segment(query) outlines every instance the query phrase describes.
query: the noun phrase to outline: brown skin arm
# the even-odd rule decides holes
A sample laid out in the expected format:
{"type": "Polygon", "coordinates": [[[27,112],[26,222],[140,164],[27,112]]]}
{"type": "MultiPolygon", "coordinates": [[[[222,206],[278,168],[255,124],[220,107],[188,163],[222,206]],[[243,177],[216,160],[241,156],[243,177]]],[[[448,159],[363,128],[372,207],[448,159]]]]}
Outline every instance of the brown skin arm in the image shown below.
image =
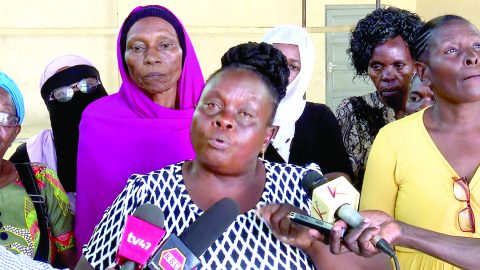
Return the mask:
{"type": "Polygon", "coordinates": [[[425,253],[454,265],[463,269],[478,269],[480,262],[480,256],[477,255],[480,253],[480,239],[445,235],[427,230],[400,222],[396,221],[401,228],[402,236],[398,241],[398,245],[414,249],[425,253]]]}
{"type": "MultiPolygon", "coordinates": [[[[331,235],[330,240],[330,248],[333,254],[338,254],[351,251],[363,257],[369,257],[380,252],[372,245],[371,241],[375,235],[379,235],[392,245],[397,245],[417,250],[454,265],[463,269],[477,269],[480,264],[480,239],[445,235],[403,223],[395,220],[384,212],[378,211],[362,211],[361,214],[368,220],[368,224],[363,224],[358,228],[351,230],[342,242],[340,236],[337,232],[342,228],[346,228],[346,224],[342,221],[336,222],[334,228],[336,228],[331,235]]],[[[318,241],[323,241],[320,237],[318,241]]]]}
{"type": "Polygon", "coordinates": [[[285,243],[298,248],[307,254],[312,260],[317,269],[322,269],[321,261],[316,256],[312,256],[320,247],[324,245],[321,241],[323,241],[327,238],[320,234],[318,234],[318,241],[315,241],[309,234],[309,229],[305,227],[292,223],[288,217],[290,212],[294,212],[306,214],[301,210],[292,205],[286,204],[270,204],[272,205],[267,205],[258,210],[257,214],[269,227],[276,238],[285,243]]]}
{"type": "Polygon", "coordinates": [[[94,269],[87,260],[84,256],[83,254],[80,259],[75,268],[71,268],[71,269],[80,270],[94,270],[94,269]]]}
{"type": "Polygon", "coordinates": [[[307,254],[312,260],[317,269],[355,269],[376,270],[391,269],[391,265],[388,259],[382,258],[380,255],[370,259],[359,257],[352,253],[336,256],[330,253],[327,243],[327,236],[321,234],[317,231],[293,223],[289,220],[288,216],[291,211],[305,214],[303,211],[291,205],[285,204],[276,204],[274,205],[268,205],[260,209],[258,214],[267,224],[278,239],[287,244],[297,247],[307,254]]]}

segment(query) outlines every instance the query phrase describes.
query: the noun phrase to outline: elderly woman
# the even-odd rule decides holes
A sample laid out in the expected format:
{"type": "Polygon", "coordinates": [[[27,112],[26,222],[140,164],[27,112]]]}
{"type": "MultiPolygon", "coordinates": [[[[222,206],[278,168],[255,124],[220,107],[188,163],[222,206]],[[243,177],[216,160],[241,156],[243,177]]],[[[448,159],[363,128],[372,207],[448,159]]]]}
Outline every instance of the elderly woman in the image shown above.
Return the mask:
{"type": "Polygon", "coordinates": [[[189,137],[189,129],[195,106],[199,99],[204,82],[198,61],[191,42],[180,21],[166,8],[159,6],[148,6],[135,8],[124,22],[119,34],[117,55],[120,73],[123,82],[119,92],[94,102],[84,111],[80,125],[80,131],[77,176],[77,208],[75,233],[77,237],[79,250],[89,239],[95,226],[100,220],[104,211],[112,202],[126,184],[126,180],[132,173],[146,173],[173,163],[193,158],[194,154],[189,137]]]}
{"type": "Polygon", "coordinates": [[[430,87],[424,84],[423,83],[418,75],[414,75],[411,82],[408,96],[405,107],[407,115],[414,113],[432,105],[435,103],[434,95],[430,87]]]}
{"type": "Polygon", "coordinates": [[[58,172],[58,176],[69,197],[72,211],[75,212],[76,173],[79,126],[82,113],[87,106],[92,102],[107,95],[101,82],[99,72],[89,60],[76,55],[63,55],[52,60],[46,67],[41,77],[40,82],[41,95],[47,107],[50,117],[51,129],[47,129],[32,137],[25,143],[19,146],[10,159],[13,163],[32,162],[41,162],[58,172]]]}
{"type": "MultiPolygon", "coordinates": [[[[414,51],[418,75],[424,84],[431,87],[437,102],[430,107],[383,128],[375,139],[368,162],[360,207],[364,210],[375,209],[384,211],[398,220],[428,230],[448,235],[470,238],[480,238],[479,224],[480,208],[480,123],[477,118],[480,113],[480,33],[477,28],[462,17],[447,15],[429,21],[419,32],[414,51]]],[[[449,264],[420,252],[407,248],[397,247],[397,253],[402,269],[459,269],[449,264]]],[[[427,243],[430,239],[420,234],[416,237],[427,243]]],[[[430,247],[441,248],[441,244],[432,242],[430,247]]],[[[454,256],[463,257],[463,251],[459,249],[454,256]]]]}
{"type": "Polygon", "coordinates": [[[374,139],[380,128],[391,122],[404,116],[405,112],[405,103],[410,81],[414,71],[414,63],[412,51],[416,34],[423,23],[417,15],[405,10],[390,7],[375,10],[357,23],[356,27],[352,29],[350,45],[347,51],[351,58],[352,64],[355,69],[357,76],[369,77],[377,90],[365,96],[351,97],[342,101],[337,109],[337,117],[340,124],[344,143],[351,162],[355,178],[353,182],[356,188],[360,190],[362,185],[368,154],[374,139]]]}
{"type": "Polygon", "coordinates": [[[342,139],[339,125],[332,111],[325,105],[305,101],[304,97],[311,78],[315,62],[314,46],[306,31],[302,27],[291,25],[281,25],[267,32],[261,41],[271,44],[286,56],[290,73],[286,96],[280,102],[273,121],[273,125],[279,128],[277,133],[265,153],[265,158],[270,161],[279,162],[284,162],[302,166],[311,163],[317,163],[328,178],[334,178],[341,175],[351,178],[352,174],[351,167],[342,139]]]}
{"type": "Polygon", "coordinates": [[[312,255],[311,250],[302,251],[279,241],[261,219],[256,218],[256,209],[262,205],[274,203],[289,203],[306,212],[310,208],[308,196],[300,187],[299,178],[307,169],[291,165],[272,163],[258,158],[258,154],[265,150],[274,132],[272,122],[278,102],[285,93],[288,80],[287,62],[281,52],[267,44],[247,43],[230,49],[222,59],[222,68],[213,74],[208,81],[194,115],[191,130],[191,137],[197,159],[171,165],[146,175],[133,175],[125,188],[105,214],[88,245],[83,251],[84,256],[78,268],[88,261],[94,267],[100,269],[108,267],[113,263],[127,215],[133,213],[137,207],[145,203],[157,204],[164,212],[167,231],[178,235],[214,203],[224,197],[230,197],[239,203],[241,213],[234,222],[200,258],[203,269],[313,269],[313,265],[307,254],[312,255]]]}
{"type": "MultiPolygon", "coordinates": [[[[72,224],[73,217],[68,204],[68,199],[54,171],[39,163],[26,163],[19,165],[15,165],[9,161],[2,159],[0,162],[0,245],[15,253],[21,253],[36,260],[48,263],[54,263],[63,267],[74,267],[75,247],[72,224]]],[[[0,156],[3,158],[7,149],[14,140],[20,131],[20,126],[24,118],[24,109],[23,98],[16,84],[6,75],[0,72],[0,156]]]]}

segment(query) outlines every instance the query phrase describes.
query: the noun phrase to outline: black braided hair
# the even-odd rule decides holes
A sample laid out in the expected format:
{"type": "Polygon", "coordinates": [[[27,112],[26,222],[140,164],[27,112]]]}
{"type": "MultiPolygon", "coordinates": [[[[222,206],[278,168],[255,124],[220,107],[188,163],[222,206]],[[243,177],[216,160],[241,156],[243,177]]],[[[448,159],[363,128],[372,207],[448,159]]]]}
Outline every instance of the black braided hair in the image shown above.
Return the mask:
{"type": "Polygon", "coordinates": [[[250,70],[260,77],[266,85],[273,99],[273,105],[272,120],[273,120],[277,106],[281,99],[285,96],[288,83],[289,73],[287,60],[281,51],[266,43],[248,42],[232,47],[222,56],[221,61],[222,67],[209,77],[207,83],[219,73],[224,70],[233,69],[250,70]]]}
{"type": "Polygon", "coordinates": [[[469,21],[464,18],[460,16],[454,15],[444,15],[435,18],[429,21],[419,30],[415,43],[413,50],[413,56],[416,61],[421,61],[426,63],[425,58],[428,54],[430,42],[434,31],[439,28],[450,22],[455,21],[460,21],[470,23],[469,21]]]}
{"type": "Polygon", "coordinates": [[[350,57],[352,66],[355,67],[356,75],[366,77],[368,74],[368,64],[373,54],[374,49],[379,45],[400,35],[407,44],[413,57],[412,53],[416,36],[423,23],[418,15],[409,11],[400,9],[393,7],[389,7],[375,10],[359,21],[355,27],[350,31],[350,43],[347,52],[350,57]]]}

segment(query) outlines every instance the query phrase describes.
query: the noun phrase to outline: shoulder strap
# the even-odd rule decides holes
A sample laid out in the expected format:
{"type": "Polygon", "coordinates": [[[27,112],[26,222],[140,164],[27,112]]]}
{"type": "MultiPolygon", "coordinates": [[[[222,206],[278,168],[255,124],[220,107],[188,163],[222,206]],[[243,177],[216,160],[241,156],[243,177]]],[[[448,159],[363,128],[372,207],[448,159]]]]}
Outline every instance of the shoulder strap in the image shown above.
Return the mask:
{"type": "Polygon", "coordinates": [[[16,150],[11,156],[9,159],[12,163],[28,163],[30,162],[28,154],[27,149],[26,143],[23,143],[19,145],[16,150]]]}
{"type": "Polygon", "coordinates": [[[35,179],[33,171],[30,163],[16,163],[15,166],[21,180],[26,191],[29,195],[34,205],[37,215],[39,225],[40,235],[40,241],[35,253],[34,260],[40,261],[48,263],[49,249],[49,240],[48,229],[49,227],[44,196],[41,194],[35,179]]]}

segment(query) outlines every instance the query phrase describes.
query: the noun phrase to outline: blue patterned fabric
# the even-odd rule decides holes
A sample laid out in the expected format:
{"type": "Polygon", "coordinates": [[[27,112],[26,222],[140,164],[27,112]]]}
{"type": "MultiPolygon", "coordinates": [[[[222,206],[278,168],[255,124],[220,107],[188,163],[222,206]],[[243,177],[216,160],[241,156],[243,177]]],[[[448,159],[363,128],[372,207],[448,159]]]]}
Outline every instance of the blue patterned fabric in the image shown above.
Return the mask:
{"type": "MultiPolygon", "coordinates": [[[[128,181],[127,185],[104,215],[88,244],[83,248],[83,253],[89,262],[97,269],[104,269],[113,265],[126,220],[127,215],[132,214],[139,205],[146,203],[157,204],[165,214],[165,227],[168,233],[179,235],[195,220],[203,213],[193,202],[187,192],[183,180],[182,169],[183,162],[163,168],[145,175],[132,175],[128,181]]],[[[314,269],[313,264],[307,255],[298,249],[277,240],[264,222],[255,216],[256,209],[252,209],[247,212],[238,216],[236,220],[223,234],[201,257],[201,269],[314,269]]],[[[309,213],[311,201],[300,185],[300,180],[306,170],[311,169],[319,170],[318,166],[314,165],[304,168],[292,165],[272,163],[264,161],[266,172],[266,181],[264,191],[256,208],[267,204],[282,203],[291,204],[309,213]]]]}
{"type": "Polygon", "coordinates": [[[16,84],[12,79],[2,72],[0,72],[0,87],[4,89],[11,97],[15,106],[16,110],[16,114],[19,119],[19,124],[22,124],[24,119],[25,111],[24,102],[23,97],[17,85],[16,84]]]}

